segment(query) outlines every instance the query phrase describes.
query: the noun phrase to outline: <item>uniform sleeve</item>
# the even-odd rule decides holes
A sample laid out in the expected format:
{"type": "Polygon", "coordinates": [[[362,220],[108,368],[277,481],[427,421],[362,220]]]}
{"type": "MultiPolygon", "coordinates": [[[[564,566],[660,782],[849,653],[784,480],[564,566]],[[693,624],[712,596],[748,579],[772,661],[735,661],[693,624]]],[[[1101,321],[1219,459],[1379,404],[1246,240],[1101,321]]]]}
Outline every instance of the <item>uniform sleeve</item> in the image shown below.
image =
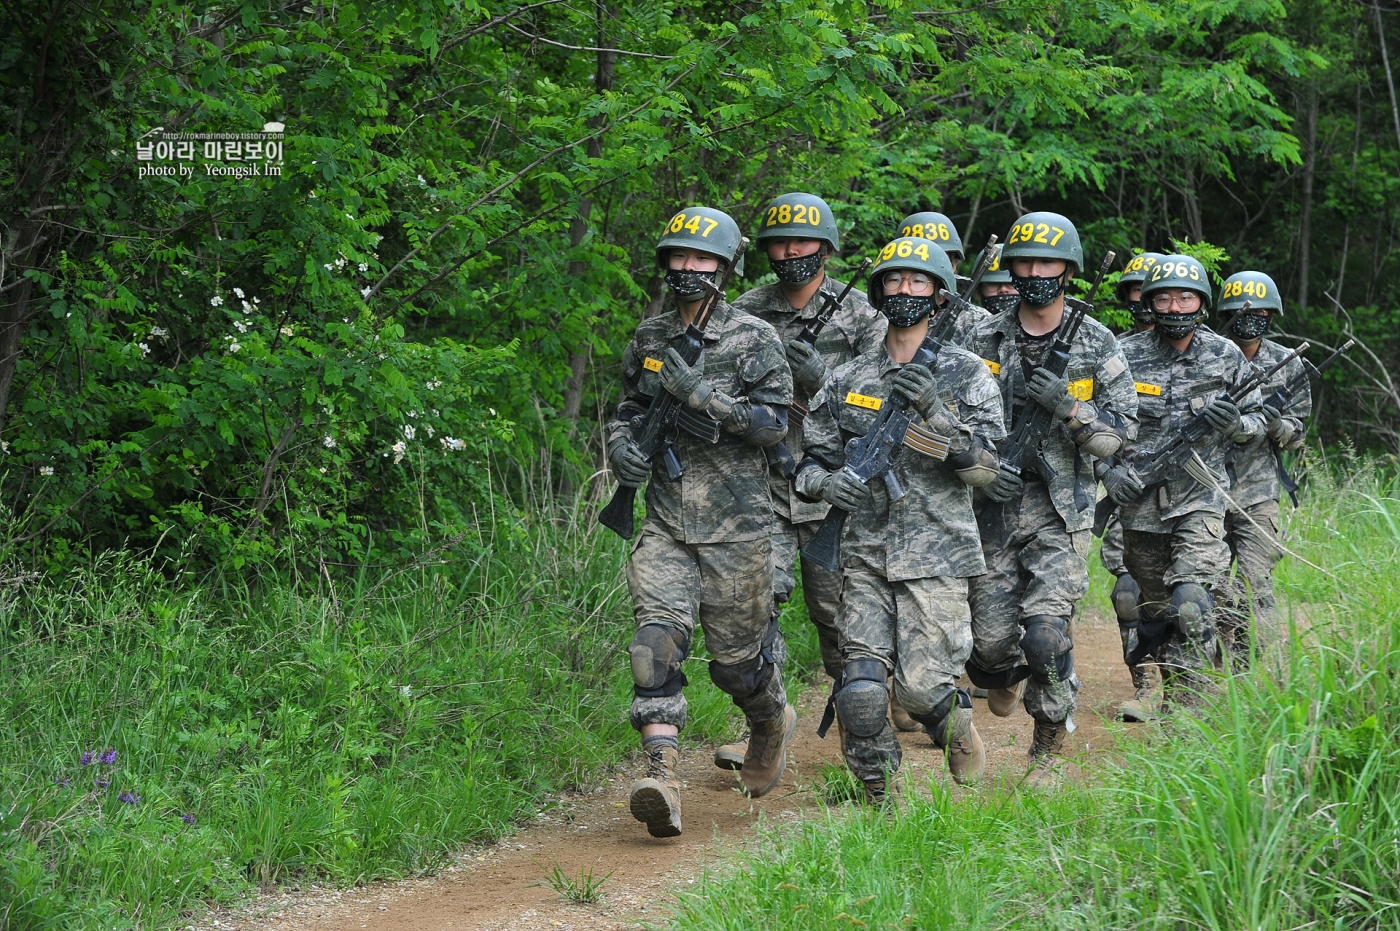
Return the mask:
{"type": "Polygon", "coordinates": [[[794,476],[794,489],[805,498],[812,501],[818,497],[820,483],[828,473],[840,469],[845,463],[844,447],[832,398],[843,395],[838,378],[833,376],[814,397],[803,428],[803,458],[794,476]]]}
{"type": "MultiPolygon", "coordinates": [[[[1238,406],[1241,416],[1241,428],[1231,439],[1236,443],[1245,444],[1265,434],[1266,420],[1262,410],[1263,396],[1259,388],[1255,387],[1239,402],[1238,406]]],[[[1235,352],[1236,359],[1231,386],[1232,391],[1249,379],[1252,374],[1251,365],[1237,348],[1235,352]]]]}
{"type": "Polygon", "coordinates": [[[990,441],[995,442],[1006,438],[1000,387],[985,364],[979,360],[969,360],[955,393],[955,397],[961,422],[990,441]]]}
{"type": "Polygon", "coordinates": [[[1139,424],[1137,395],[1127,361],[1116,339],[1110,334],[1105,334],[1107,342],[1095,370],[1093,400],[1080,401],[1068,424],[1073,442],[1095,458],[1111,457],[1136,437],[1139,424]]]}
{"type": "Polygon", "coordinates": [[[732,430],[746,444],[763,447],[770,446],[784,440],[788,427],[788,409],[793,401],[793,379],[779,338],[772,326],[756,321],[758,325],[753,332],[751,351],[744,354],[739,365],[744,394],[734,399],[733,421],[741,428],[732,430]]]}
{"type": "Polygon", "coordinates": [[[1312,413],[1313,401],[1311,395],[1310,380],[1305,377],[1298,379],[1305,371],[1303,361],[1295,357],[1285,369],[1287,381],[1301,380],[1301,388],[1291,400],[1286,411],[1282,412],[1283,418],[1292,429],[1292,434],[1281,447],[1288,451],[1298,450],[1304,443],[1306,432],[1306,424],[1312,413]]]}
{"type": "Polygon", "coordinates": [[[639,392],[641,366],[639,360],[639,352],[635,338],[625,348],[622,361],[623,398],[612,418],[605,426],[605,445],[611,448],[615,441],[621,439],[632,439],[631,421],[647,411],[651,400],[639,392]]]}

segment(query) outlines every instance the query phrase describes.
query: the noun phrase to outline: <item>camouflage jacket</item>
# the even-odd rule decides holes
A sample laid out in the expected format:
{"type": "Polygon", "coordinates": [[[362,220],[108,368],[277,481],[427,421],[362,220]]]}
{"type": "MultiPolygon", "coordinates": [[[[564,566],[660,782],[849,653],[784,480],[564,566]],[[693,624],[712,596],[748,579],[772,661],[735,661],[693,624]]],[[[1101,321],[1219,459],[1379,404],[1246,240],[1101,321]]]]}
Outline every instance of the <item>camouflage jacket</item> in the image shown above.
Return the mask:
{"type": "MultiPolygon", "coordinates": [[[[1082,402],[1073,422],[1057,422],[1041,441],[1039,453],[1040,471],[1054,506],[1069,531],[1087,530],[1092,525],[1097,482],[1093,470],[1094,458],[1081,446],[1108,431],[1122,444],[1131,441],[1138,433],[1138,400],[1127,362],[1114,334],[1091,317],[1085,317],[1072,346],[1066,375],[1071,391],[1082,402]]],[[[1024,369],[1016,338],[1020,323],[1016,311],[989,317],[970,334],[963,348],[980,357],[999,381],[1007,434],[1011,433],[1013,410],[1022,401],[1021,416],[1038,404],[1027,396],[1024,369]]]]}
{"type": "MultiPolygon", "coordinates": [[[[706,443],[681,431],[674,448],[685,472],[677,482],[667,482],[661,469],[655,466],[644,496],[648,515],[659,522],[675,539],[687,543],[735,542],[760,538],[769,534],[773,517],[764,450],[722,430],[717,444],[706,443]]],[[[706,383],[740,401],[784,409],[792,402],[792,379],[779,339],[771,326],[722,302],[713,314],[704,333],[705,347],[697,364],[706,383]]],[[[631,421],[645,412],[653,396],[661,390],[658,372],[666,351],[686,329],[676,309],[642,322],[622,356],[624,399],[606,428],[606,441],[631,433],[631,421]]]]}
{"type": "MultiPolygon", "coordinates": [[[[815,345],[829,369],[834,369],[859,355],[882,348],[888,321],[870,305],[865,293],[854,287],[818,337],[815,345]]],[[[732,306],[772,325],[777,331],[785,347],[816,319],[824,305],[821,294],[839,295],[845,285],[828,276],[804,308],[795,311],[777,282],[757,287],[740,296],[732,306]]],[[[825,501],[808,502],[794,495],[788,480],[775,466],[771,471],[770,480],[774,506],[779,515],[797,524],[823,519],[829,506],[825,501]]],[[[802,430],[791,423],[785,443],[795,456],[800,456],[802,447],[802,430]]],[[[794,384],[794,401],[809,407],[811,399],[803,386],[794,384]]]]}
{"type": "Polygon", "coordinates": [[[982,324],[993,317],[990,311],[974,303],[969,310],[964,310],[955,321],[953,332],[950,342],[955,345],[965,348],[972,333],[982,324]]]}
{"type": "MultiPolygon", "coordinates": [[[[1226,466],[1231,482],[1230,496],[1240,508],[1246,508],[1269,500],[1278,501],[1282,492],[1278,474],[1280,460],[1276,458],[1276,444],[1265,434],[1228,450],[1226,466]]],[[[1292,428],[1292,434],[1281,449],[1291,451],[1302,447],[1305,437],[1307,420],[1311,414],[1312,402],[1308,380],[1300,377],[1304,371],[1302,359],[1295,358],[1261,387],[1261,395],[1266,399],[1292,379],[1299,378],[1303,385],[1282,413],[1284,419],[1292,428]]],[[[1268,339],[1263,339],[1251,363],[1261,371],[1267,370],[1287,356],[1290,350],[1268,339]]]]}
{"type": "MultiPolygon", "coordinates": [[[[934,577],[971,577],[986,571],[972,504],[972,490],[958,478],[950,460],[939,461],[904,447],[895,456],[893,471],[908,493],[893,503],[882,481],[873,481],[868,502],[848,519],[842,542],[842,567],[863,564],[892,581],[934,577]]],[[[861,356],[837,369],[814,400],[804,439],[805,455],[826,468],[802,470],[797,477],[798,492],[814,496],[823,475],[844,465],[846,442],[864,435],[878,415],[869,399],[888,399],[892,381],[901,367],[882,348],[861,356]]],[[[952,399],[948,413],[961,423],[969,439],[975,432],[991,443],[1005,436],[997,385],[979,359],[956,347],[945,347],[940,354],[935,375],[941,391],[952,399]]]]}
{"type": "MultiPolygon", "coordinates": [[[[1253,368],[1236,345],[1227,339],[1201,326],[1184,352],[1178,352],[1154,330],[1125,337],[1120,343],[1136,384],[1140,425],[1136,441],[1125,446],[1125,452],[1160,448],[1212,402],[1250,377],[1253,368]]],[[[1214,489],[1203,486],[1183,472],[1163,486],[1144,495],[1143,499],[1119,510],[1124,529],[1149,532],[1167,532],[1166,521],[1200,510],[1224,515],[1224,498],[1214,489]]],[[[1207,466],[1223,473],[1226,455],[1234,443],[1246,443],[1264,434],[1261,394],[1256,388],[1239,405],[1242,416],[1241,432],[1231,440],[1212,430],[1195,448],[1207,466]]]]}

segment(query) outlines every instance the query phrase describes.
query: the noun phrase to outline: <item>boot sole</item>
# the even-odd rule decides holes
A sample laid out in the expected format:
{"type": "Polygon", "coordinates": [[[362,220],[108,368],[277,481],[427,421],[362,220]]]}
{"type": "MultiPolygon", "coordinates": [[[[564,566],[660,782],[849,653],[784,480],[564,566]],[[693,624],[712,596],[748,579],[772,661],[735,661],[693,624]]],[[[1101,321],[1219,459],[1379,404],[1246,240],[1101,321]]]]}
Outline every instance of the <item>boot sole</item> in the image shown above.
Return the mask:
{"type": "Polygon", "coordinates": [[[1130,708],[1126,707],[1120,707],[1117,711],[1117,718],[1121,721],[1129,723],[1149,723],[1159,716],[1147,709],[1140,709],[1130,708]]]}
{"type": "Polygon", "coordinates": [[[973,765],[967,772],[960,775],[954,771],[950,764],[949,773],[957,785],[967,785],[980,781],[985,772],[986,758],[985,745],[980,735],[976,730],[974,725],[971,731],[973,739],[973,752],[969,755],[973,765]]]}
{"type": "Polygon", "coordinates": [[[751,798],[761,797],[771,791],[781,780],[785,772],[787,751],[796,726],[796,712],[789,704],[785,709],[785,716],[787,725],[779,758],[774,778],[765,786],[757,789],[745,782],[744,786],[751,798]]]}
{"type": "Polygon", "coordinates": [[[654,837],[662,838],[679,836],[682,832],[679,811],[672,809],[664,789],[653,780],[645,780],[633,789],[630,799],[630,810],[635,819],[645,823],[649,834],[654,837]]]}
{"type": "Polygon", "coordinates": [[[743,760],[743,755],[735,753],[720,747],[714,754],[714,765],[721,770],[738,771],[742,770],[743,760]]]}
{"type": "MultiPolygon", "coordinates": [[[[1014,695],[1004,707],[998,702],[994,702],[990,694],[993,690],[989,690],[987,702],[988,708],[993,714],[999,717],[1007,717],[1013,714],[1017,707],[1022,704],[1024,698],[1025,680],[1013,687],[1014,695]]],[[[999,692],[1004,690],[994,690],[999,692]]]]}

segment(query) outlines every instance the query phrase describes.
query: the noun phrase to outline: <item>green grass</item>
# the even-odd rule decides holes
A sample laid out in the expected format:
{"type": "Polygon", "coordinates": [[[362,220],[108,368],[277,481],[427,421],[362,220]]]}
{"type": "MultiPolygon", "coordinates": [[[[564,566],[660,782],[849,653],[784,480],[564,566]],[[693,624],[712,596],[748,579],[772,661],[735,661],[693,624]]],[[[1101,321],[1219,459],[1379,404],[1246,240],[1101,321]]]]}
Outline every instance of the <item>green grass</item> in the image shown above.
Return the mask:
{"type": "Polygon", "coordinates": [[[1326,572],[1289,558],[1277,577],[1293,635],[1289,650],[1273,665],[1223,683],[1220,697],[1196,716],[1177,715],[1168,725],[1125,734],[1114,754],[1098,758],[1088,782],[1051,793],[1012,792],[1002,783],[956,800],[935,784],[892,818],[840,805],[801,825],[769,829],[741,856],[683,895],[672,926],[681,929],[916,928],[1217,929],[1400,928],[1400,535],[1400,490],[1362,467],[1341,483],[1316,475],[1302,510],[1287,515],[1288,546],[1326,572]]]}
{"type": "MultiPolygon", "coordinates": [[[[461,558],[396,574],[361,571],[327,584],[254,577],[197,581],[112,553],[64,579],[8,587],[0,606],[0,928],[165,927],[210,902],[231,900],[255,888],[313,877],[345,883],[431,871],[463,844],[494,838],[535,813],[552,792],[587,784],[639,746],[625,716],[632,692],[626,652],[633,621],[621,571],[628,547],[593,522],[591,507],[551,520],[497,505],[490,522],[458,548],[461,558]],[[82,763],[83,753],[116,750],[115,764],[82,763]]],[[[728,739],[739,728],[731,702],[708,682],[702,637],[691,659],[689,740],[728,739]]],[[[793,666],[815,663],[816,641],[806,623],[791,623],[793,666]]]]}

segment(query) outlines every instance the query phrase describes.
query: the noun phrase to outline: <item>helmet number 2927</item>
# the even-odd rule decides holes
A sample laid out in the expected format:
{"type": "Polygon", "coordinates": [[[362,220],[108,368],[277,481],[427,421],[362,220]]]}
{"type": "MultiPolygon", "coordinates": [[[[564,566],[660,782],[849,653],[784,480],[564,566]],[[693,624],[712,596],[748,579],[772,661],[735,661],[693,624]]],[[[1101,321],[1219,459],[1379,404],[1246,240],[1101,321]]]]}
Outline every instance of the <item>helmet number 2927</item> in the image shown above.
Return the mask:
{"type": "Polygon", "coordinates": [[[1024,242],[1042,243],[1056,246],[1065,232],[1063,229],[1044,223],[1033,223],[1027,222],[1013,227],[1008,241],[1008,245],[1024,242]]]}
{"type": "Polygon", "coordinates": [[[669,225],[669,232],[677,233],[684,229],[694,234],[699,234],[702,238],[706,237],[719,225],[718,221],[698,214],[693,215],[688,217],[686,213],[682,212],[675,215],[669,225]],[[703,232],[700,231],[700,225],[703,220],[707,225],[703,232]]]}

